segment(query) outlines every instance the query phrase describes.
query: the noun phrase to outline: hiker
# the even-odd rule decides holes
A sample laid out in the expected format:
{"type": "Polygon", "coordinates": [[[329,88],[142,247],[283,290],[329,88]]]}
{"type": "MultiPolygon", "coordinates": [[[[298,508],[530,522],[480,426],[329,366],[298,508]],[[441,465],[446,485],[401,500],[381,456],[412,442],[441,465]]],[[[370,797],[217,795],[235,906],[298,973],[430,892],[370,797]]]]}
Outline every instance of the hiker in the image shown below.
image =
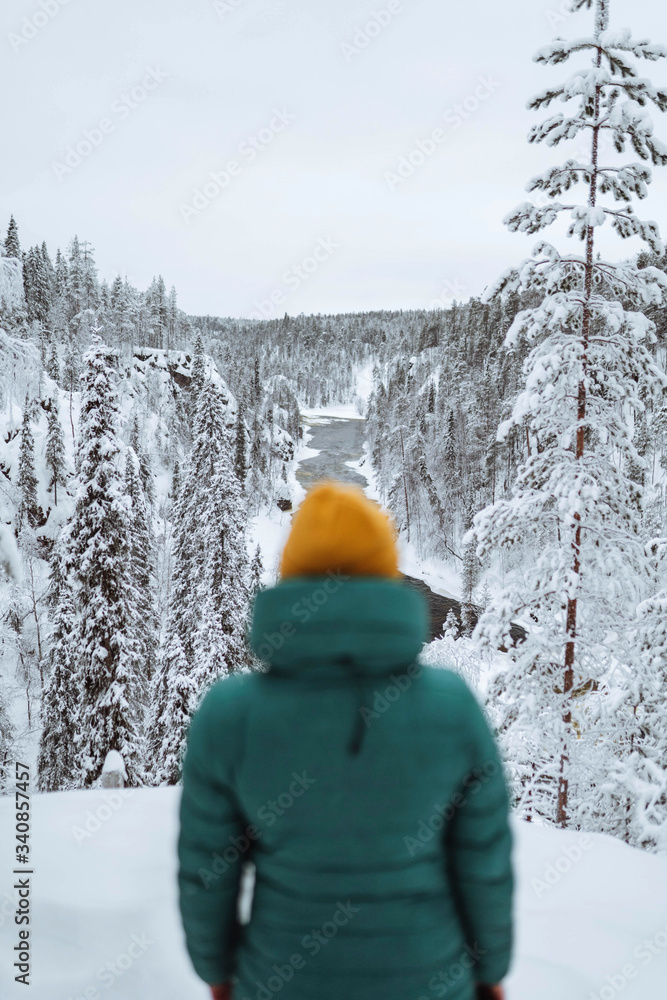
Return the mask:
{"type": "Polygon", "coordinates": [[[191,723],[184,765],[179,846],[180,905],[188,950],[196,971],[217,1000],[356,1000],[471,1000],[476,996],[501,1000],[510,958],[512,880],[507,792],[495,743],[476,700],[458,674],[416,663],[428,630],[424,598],[400,580],[394,529],[385,513],[357,488],[326,483],[311,490],[297,511],[283,554],[278,585],[257,594],[250,643],[267,671],[223,679],[210,688],[191,723]],[[237,914],[242,873],[251,861],[256,871],[250,922],[241,923],[237,914]]]}

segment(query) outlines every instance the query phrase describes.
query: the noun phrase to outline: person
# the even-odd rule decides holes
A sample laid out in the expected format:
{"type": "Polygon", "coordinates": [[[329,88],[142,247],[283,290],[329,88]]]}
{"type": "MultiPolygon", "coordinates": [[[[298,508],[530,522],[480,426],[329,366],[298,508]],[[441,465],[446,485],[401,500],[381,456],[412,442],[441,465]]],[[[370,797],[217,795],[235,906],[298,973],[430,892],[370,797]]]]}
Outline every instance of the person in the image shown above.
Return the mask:
{"type": "Polygon", "coordinates": [[[482,712],[464,681],[450,670],[422,667],[417,659],[426,637],[426,606],[420,594],[400,580],[394,529],[385,513],[357,488],[328,482],[311,490],[297,511],[282,557],[279,583],[256,596],[250,644],[267,669],[215,682],[192,719],[184,763],[178,851],[180,906],[187,947],[196,973],[210,986],[214,1000],[400,1000],[470,1000],[476,995],[501,1000],[511,952],[513,879],[507,791],[497,749],[482,712]],[[255,880],[248,918],[239,918],[239,906],[252,864],[255,880]]]}

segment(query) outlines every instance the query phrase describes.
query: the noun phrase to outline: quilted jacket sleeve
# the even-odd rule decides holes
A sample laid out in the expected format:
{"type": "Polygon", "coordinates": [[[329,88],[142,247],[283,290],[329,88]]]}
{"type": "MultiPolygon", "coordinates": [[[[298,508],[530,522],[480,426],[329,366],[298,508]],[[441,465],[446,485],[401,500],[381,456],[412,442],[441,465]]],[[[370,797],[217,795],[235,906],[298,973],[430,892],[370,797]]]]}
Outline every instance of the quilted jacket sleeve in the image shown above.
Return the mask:
{"type": "Polygon", "coordinates": [[[183,771],[183,789],[180,808],[179,861],[179,902],[188,951],[196,972],[206,983],[215,984],[228,981],[234,970],[235,949],[238,935],[237,909],[240,879],[251,842],[233,790],[233,762],[239,751],[238,738],[233,726],[226,726],[230,690],[224,688],[233,681],[225,681],[216,685],[209,691],[191,722],[183,771]]]}
{"type": "Polygon", "coordinates": [[[470,770],[464,779],[454,804],[457,808],[448,832],[449,839],[448,852],[451,880],[468,947],[474,958],[473,977],[477,982],[497,983],[506,975],[511,959],[513,874],[511,864],[512,839],[508,819],[508,796],[502,767],[494,740],[482,712],[473,695],[467,691],[466,734],[469,740],[470,770]]]}

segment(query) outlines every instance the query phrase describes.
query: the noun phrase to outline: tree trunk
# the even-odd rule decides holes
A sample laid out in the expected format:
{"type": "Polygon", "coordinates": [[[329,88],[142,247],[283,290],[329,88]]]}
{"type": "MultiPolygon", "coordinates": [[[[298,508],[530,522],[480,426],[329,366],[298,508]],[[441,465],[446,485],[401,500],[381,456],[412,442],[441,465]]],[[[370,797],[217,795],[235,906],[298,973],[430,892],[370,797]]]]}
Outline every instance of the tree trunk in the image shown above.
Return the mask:
{"type": "Polygon", "coordinates": [[[36,637],[38,649],[38,664],[41,688],[43,690],[44,684],[43,663],[39,617],[35,592],[34,565],[32,554],[28,560],[30,574],[31,588],[31,597],[32,611],[36,627],[36,637]]]}
{"type": "Polygon", "coordinates": [[[69,411],[73,442],[75,439],[75,434],[73,420],[73,387],[72,382],[70,382],[69,403],[69,411]]]}
{"type": "Polygon", "coordinates": [[[406,509],[407,537],[407,541],[410,542],[410,520],[407,484],[405,474],[405,458],[403,436],[401,427],[400,431],[400,435],[402,458],[402,474],[404,489],[406,509]]]}
{"type": "MultiPolygon", "coordinates": [[[[559,774],[557,812],[558,826],[566,827],[568,818],[568,785],[567,770],[569,761],[568,742],[571,735],[571,696],[573,688],[577,615],[577,599],[575,595],[567,599],[566,622],[567,640],[565,650],[563,694],[563,732],[559,774]]],[[[590,306],[593,284],[594,260],[594,227],[588,225],[586,237],[586,256],[581,338],[581,370],[578,388],[576,459],[581,463],[585,450],[585,437],[587,356],[590,334],[591,313],[590,306]]],[[[588,204],[592,209],[596,204],[598,167],[600,88],[596,87],[591,149],[591,175],[588,204]]],[[[572,546],[574,578],[578,578],[580,572],[581,536],[581,523],[579,511],[574,513],[575,528],[572,546]]],[[[607,0],[596,0],[596,38],[600,35],[601,26],[608,15],[607,0]]],[[[602,49],[597,48],[596,66],[600,69],[602,58],[602,49]]]]}

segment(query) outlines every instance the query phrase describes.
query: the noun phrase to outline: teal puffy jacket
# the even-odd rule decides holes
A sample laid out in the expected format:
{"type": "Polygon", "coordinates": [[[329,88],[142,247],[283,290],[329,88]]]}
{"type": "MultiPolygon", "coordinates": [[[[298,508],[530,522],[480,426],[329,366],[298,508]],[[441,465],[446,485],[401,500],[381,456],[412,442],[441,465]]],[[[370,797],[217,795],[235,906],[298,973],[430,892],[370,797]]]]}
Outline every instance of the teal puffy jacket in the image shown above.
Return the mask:
{"type": "Polygon", "coordinates": [[[329,577],[287,580],[257,596],[252,633],[252,647],[268,665],[267,673],[233,677],[214,684],[192,720],[184,766],[179,847],[180,905],[189,953],[197,974],[209,984],[235,979],[234,1000],[433,1000],[438,997],[470,1000],[474,982],[497,982],[505,976],[510,960],[512,879],[507,794],[497,750],[479,706],[463,681],[451,671],[422,667],[416,663],[427,629],[423,598],[400,581],[329,577]],[[254,863],[256,876],[250,921],[241,926],[236,915],[240,881],[246,862],[254,863]]]}

